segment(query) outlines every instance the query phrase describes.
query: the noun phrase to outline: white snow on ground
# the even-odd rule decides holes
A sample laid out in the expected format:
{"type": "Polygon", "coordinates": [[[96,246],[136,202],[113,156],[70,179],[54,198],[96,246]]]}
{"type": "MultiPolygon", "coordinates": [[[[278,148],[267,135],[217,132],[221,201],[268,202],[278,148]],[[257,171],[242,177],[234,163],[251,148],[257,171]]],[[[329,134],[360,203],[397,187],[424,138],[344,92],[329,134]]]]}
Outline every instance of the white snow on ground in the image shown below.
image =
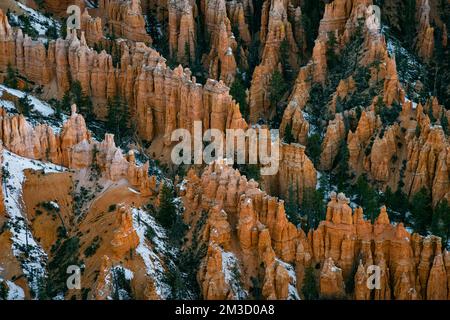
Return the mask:
{"type": "Polygon", "coordinates": [[[6,281],[7,285],[9,289],[7,300],[23,300],[25,299],[25,295],[23,289],[15,284],[15,283],[10,281],[6,281]]]}
{"type": "Polygon", "coordinates": [[[236,299],[242,300],[247,298],[248,294],[241,286],[241,279],[236,278],[241,276],[238,261],[235,256],[232,252],[228,252],[222,251],[222,271],[224,275],[225,281],[229,286],[233,293],[236,299]]]}
{"type": "Polygon", "coordinates": [[[288,300],[300,300],[300,297],[297,290],[296,285],[296,274],[294,269],[292,265],[288,264],[277,258],[276,261],[282,265],[288,272],[289,276],[291,280],[289,283],[289,293],[288,300]]]}
{"type": "Polygon", "coordinates": [[[54,209],[58,210],[60,208],[58,204],[56,202],[52,201],[49,202],[49,203],[54,209]]]}
{"type": "Polygon", "coordinates": [[[45,265],[47,258],[46,253],[34,239],[32,234],[28,228],[28,224],[23,214],[22,191],[22,185],[25,179],[24,170],[27,169],[42,170],[46,173],[55,172],[61,172],[65,170],[63,167],[21,157],[6,150],[3,150],[3,181],[2,185],[5,202],[6,212],[10,218],[8,222],[12,236],[12,250],[14,255],[21,261],[23,272],[28,279],[30,288],[35,292],[37,292],[38,281],[45,276],[45,265]]]}
{"type": "Polygon", "coordinates": [[[138,194],[139,194],[141,193],[137,191],[129,187],[128,186],[128,190],[133,193],[138,194]]]}
{"type": "Polygon", "coordinates": [[[134,275],[132,271],[126,268],[122,268],[124,269],[125,279],[128,280],[132,280],[134,277],[134,275]]]}
{"type": "MultiPolygon", "coordinates": [[[[31,95],[28,95],[34,110],[42,114],[42,115],[47,117],[54,114],[54,110],[46,103],[38,99],[31,95]]],[[[22,91],[6,87],[7,86],[1,85],[0,86],[0,97],[1,97],[4,91],[5,91],[14,96],[20,98],[22,98],[27,94],[23,92],[22,91]]],[[[4,107],[8,110],[16,109],[15,108],[14,104],[8,101],[4,101],[0,100],[0,105],[4,105],[4,107]]]]}
{"type": "Polygon", "coordinates": [[[0,107],[2,107],[7,110],[9,111],[10,110],[15,110],[15,106],[13,102],[9,101],[3,100],[0,99],[0,107]]]}
{"type": "Polygon", "coordinates": [[[146,272],[154,281],[156,293],[163,299],[167,299],[171,293],[171,288],[165,281],[167,270],[165,269],[163,260],[155,251],[162,254],[166,254],[170,251],[165,242],[167,237],[164,229],[158,225],[152,216],[142,209],[133,208],[132,212],[133,218],[133,226],[139,236],[140,242],[136,250],[136,251],[142,258],[146,267],[146,272]],[[147,230],[147,226],[151,227],[156,235],[152,238],[153,247],[150,247],[145,235],[147,230]]]}
{"type": "MultiPolygon", "coordinates": [[[[129,281],[133,279],[134,275],[132,271],[122,266],[119,265],[112,267],[107,271],[105,279],[105,287],[108,291],[117,295],[118,300],[131,300],[130,293],[122,288],[117,288],[114,281],[114,277],[118,275],[118,272],[123,272],[125,279],[129,281]]],[[[114,300],[115,297],[109,295],[105,298],[108,300],[114,300]]],[[[103,295],[103,290],[99,292],[103,295]]]]}
{"type": "Polygon", "coordinates": [[[59,23],[52,19],[47,17],[39,12],[35,11],[35,10],[30,8],[19,2],[17,2],[18,6],[26,12],[30,19],[30,22],[32,26],[39,34],[40,35],[45,35],[48,28],[48,26],[55,24],[58,31],[60,28],[60,23],[59,23]]]}

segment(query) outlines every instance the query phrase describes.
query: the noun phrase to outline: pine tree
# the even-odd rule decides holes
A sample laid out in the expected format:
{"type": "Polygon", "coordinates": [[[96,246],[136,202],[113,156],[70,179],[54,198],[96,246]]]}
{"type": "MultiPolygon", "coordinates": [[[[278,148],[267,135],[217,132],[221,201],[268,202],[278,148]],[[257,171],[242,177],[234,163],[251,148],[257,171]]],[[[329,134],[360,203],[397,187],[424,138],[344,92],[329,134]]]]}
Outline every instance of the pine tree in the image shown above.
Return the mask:
{"type": "Polygon", "coordinates": [[[114,134],[116,143],[120,143],[128,128],[129,119],[130,117],[128,105],[122,98],[121,96],[117,94],[113,98],[108,101],[107,108],[107,123],[106,123],[108,131],[114,134]]]}
{"type": "Polygon", "coordinates": [[[55,106],[55,117],[59,120],[63,119],[62,118],[62,103],[60,101],[56,101],[55,106]]]}
{"type": "Polygon", "coordinates": [[[432,217],[431,198],[430,194],[424,186],[421,190],[414,195],[410,205],[410,210],[413,219],[415,232],[425,235],[432,221],[432,217]]]}
{"type": "Polygon", "coordinates": [[[306,148],[306,153],[311,160],[316,168],[319,164],[321,152],[321,139],[320,134],[316,133],[314,133],[309,137],[308,141],[307,150],[306,148]]]}
{"type": "Polygon", "coordinates": [[[8,298],[9,293],[9,289],[5,281],[0,281],[0,300],[7,300],[8,298]]]}
{"type": "Polygon", "coordinates": [[[447,199],[443,199],[435,207],[432,219],[431,230],[433,234],[441,237],[445,246],[447,246],[450,238],[450,207],[447,199]]]}
{"type": "Polygon", "coordinates": [[[281,42],[280,47],[280,61],[282,65],[283,71],[283,78],[285,79],[287,83],[291,83],[294,77],[294,71],[290,63],[290,59],[289,50],[290,50],[289,43],[286,38],[281,42]]]}
{"type": "Polygon", "coordinates": [[[160,40],[160,35],[158,31],[158,21],[155,14],[154,9],[153,9],[149,6],[147,11],[146,13],[147,27],[147,31],[150,35],[153,41],[153,43],[158,44],[160,40]]]}
{"type": "Polygon", "coordinates": [[[445,112],[443,112],[440,120],[443,130],[446,135],[450,135],[450,130],[448,120],[445,112]]]}
{"type": "Polygon", "coordinates": [[[296,225],[300,224],[301,221],[299,215],[299,204],[298,206],[299,201],[297,192],[294,188],[292,184],[289,184],[288,189],[288,197],[285,206],[285,211],[288,218],[290,222],[296,225]]]}
{"type": "Polygon", "coordinates": [[[415,130],[415,134],[416,138],[419,138],[421,133],[421,128],[419,124],[417,124],[415,130]]]}
{"type": "Polygon", "coordinates": [[[239,73],[236,77],[235,81],[233,83],[230,88],[230,93],[231,95],[237,103],[239,103],[240,112],[244,118],[248,118],[249,114],[246,92],[246,88],[240,74],[239,73]]]}
{"type": "MultiPolygon", "coordinates": [[[[69,105],[69,110],[72,103],[76,104],[80,114],[82,114],[88,122],[94,118],[93,107],[92,101],[89,96],[84,94],[80,81],[77,80],[72,82],[70,92],[71,103],[69,105]]],[[[63,96],[63,100],[68,98],[64,97],[63,96]]],[[[65,100],[64,104],[67,102],[65,100]]]]}
{"type": "Polygon", "coordinates": [[[188,39],[185,43],[184,48],[184,56],[187,62],[188,67],[189,66],[191,62],[190,45],[190,43],[188,39]]]}
{"type": "Polygon", "coordinates": [[[156,216],[157,221],[165,228],[170,229],[175,221],[177,213],[176,208],[174,202],[174,198],[173,193],[170,187],[164,183],[162,186],[160,194],[160,206],[156,216]]]}
{"type": "Polygon", "coordinates": [[[320,221],[324,220],[325,216],[325,206],[323,202],[324,194],[322,190],[317,190],[313,188],[306,187],[303,192],[303,197],[301,207],[302,212],[307,215],[307,230],[315,228],[319,225],[320,221]]]}
{"type": "Polygon", "coordinates": [[[314,269],[311,267],[309,267],[305,269],[304,282],[301,290],[304,298],[306,300],[317,300],[319,297],[317,281],[315,275],[314,269]]]}
{"type": "Polygon", "coordinates": [[[72,102],[70,91],[67,91],[64,95],[61,101],[61,108],[62,110],[67,112],[67,111],[71,110],[71,106],[72,102]]]}
{"type": "Polygon", "coordinates": [[[327,50],[326,53],[327,61],[328,65],[332,68],[338,64],[338,55],[336,54],[336,50],[337,40],[334,32],[328,32],[327,50]]]}
{"type": "Polygon", "coordinates": [[[385,191],[383,195],[383,201],[387,208],[390,217],[396,217],[400,221],[405,221],[405,216],[408,209],[408,200],[406,195],[399,186],[396,191],[392,193],[392,189],[388,186],[385,191]],[[397,214],[399,215],[394,215],[397,214]]]}
{"type": "Polygon", "coordinates": [[[31,100],[28,95],[29,94],[27,94],[22,97],[18,99],[19,109],[21,113],[25,116],[29,116],[32,109],[32,104],[31,100]]]}
{"type": "Polygon", "coordinates": [[[376,191],[369,184],[365,175],[361,175],[358,179],[356,184],[357,200],[363,209],[365,214],[370,216],[372,223],[374,222],[379,213],[378,211],[379,207],[378,202],[378,195],[376,191]]]}
{"type": "Polygon", "coordinates": [[[348,163],[349,159],[349,152],[347,144],[345,138],[341,143],[339,150],[338,156],[336,158],[337,165],[335,173],[335,177],[337,186],[339,190],[344,191],[346,190],[349,184],[350,177],[349,172],[349,167],[348,163]]]}
{"type": "Polygon", "coordinates": [[[278,104],[281,100],[283,96],[287,89],[287,85],[285,80],[281,73],[277,70],[275,70],[272,75],[269,87],[269,99],[272,106],[273,107],[277,107],[278,104]]]}
{"type": "Polygon", "coordinates": [[[118,113],[120,112],[121,100],[120,96],[117,94],[111,99],[109,99],[107,106],[107,127],[110,132],[116,134],[118,133],[119,121],[120,114],[118,113]]]}
{"type": "Polygon", "coordinates": [[[58,38],[58,31],[54,22],[50,24],[46,32],[46,36],[50,39],[54,39],[54,40],[58,38]]]}
{"type": "Polygon", "coordinates": [[[290,144],[295,141],[294,137],[292,133],[292,127],[290,123],[288,123],[285,128],[285,130],[284,139],[283,139],[285,143],[290,144]]]}
{"type": "Polygon", "coordinates": [[[11,88],[16,89],[17,89],[18,85],[17,75],[16,71],[10,63],[9,63],[7,67],[7,73],[4,82],[5,85],[11,88]]]}

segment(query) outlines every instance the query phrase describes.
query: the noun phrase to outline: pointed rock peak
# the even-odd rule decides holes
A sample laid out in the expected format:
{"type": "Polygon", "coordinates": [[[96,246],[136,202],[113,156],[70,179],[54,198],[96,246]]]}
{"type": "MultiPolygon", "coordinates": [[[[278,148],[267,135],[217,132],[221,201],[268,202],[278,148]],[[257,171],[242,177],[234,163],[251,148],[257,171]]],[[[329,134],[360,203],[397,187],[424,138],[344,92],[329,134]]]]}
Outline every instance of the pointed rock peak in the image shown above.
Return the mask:
{"type": "Polygon", "coordinates": [[[87,17],[91,18],[90,17],[90,15],[88,11],[88,8],[86,7],[83,12],[82,15],[82,16],[87,17]]]}
{"type": "Polygon", "coordinates": [[[141,12],[141,4],[140,0],[131,0],[131,12],[136,14],[140,14],[141,12]]]}
{"type": "Polygon", "coordinates": [[[128,161],[131,163],[135,163],[135,155],[134,150],[129,150],[128,155],[128,161]]]}
{"type": "Polygon", "coordinates": [[[350,203],[350,200],[346,197],[344,193],[343,194],[342,192],[337,195],[338,202],[347,204],[350,203]]]}
{"type": "Polygon", "coordinates": [[[73,116],[77,115],[77,106],[76,104],[72,104],[71,109],[71,116],[73,116]]]}
{"type": "Polygon", "coordinates": [[[81,38],[80,42],[82,47],[86,47],[88,46],[87,43],[85,36],[85,32],[83,30],[81,33],[81,38]]]}
{"type": "Polygon", "coordinates": [[[386,206],[382,206],[380,210],[380,213],[375,223],[378,224],[390,224],[390,221],[387,213],[386,206]]]}

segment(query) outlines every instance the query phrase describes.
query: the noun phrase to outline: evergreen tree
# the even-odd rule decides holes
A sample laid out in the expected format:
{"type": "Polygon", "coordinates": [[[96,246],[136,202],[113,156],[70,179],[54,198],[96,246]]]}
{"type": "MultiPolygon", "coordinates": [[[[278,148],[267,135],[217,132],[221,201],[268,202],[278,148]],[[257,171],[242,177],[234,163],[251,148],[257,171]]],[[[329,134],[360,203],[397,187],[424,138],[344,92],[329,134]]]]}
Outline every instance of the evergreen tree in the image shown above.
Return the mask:
{"type": "Polygon", "coordinates": [[[349,172],[349,167],[348,163],[349,159],[349,152],[347,144],[345,138],[341,143],[339,150],[338,156],[337,156],[335,161],[337,164],[335,172],[335,176],[336,184],[339,190],[344,191],[346,190],[349,184],[350,177],[349,172]]]}
{"type": "Polygon", "coordinates": [[[392,189],[388,186],[383,196],[383,201],[387,208],[390,217],[394,217],[400,221],[405,221],[405,216],[408,209],[408,200],[406,195],[399,186],[396,191],[392,193],[392,189]]]}
{"type": "Polygon", "coordinates": [[[285,143],[290,144],[295,141],[294,137],[292,133],[292,127],[290,123],[288,123],[285,128],[285,130],[284,139],[283,139],[285,143]]]}
{"type": "Polygon", "coordinates": [[[243,117],[247,119],[249,115],[246,92],[246,88],[240,74],[238,74],[230,89],[230,93],[231,95],[239,105],[240,111],[243,117]]]}
{"type": "Polygon", "coordinates": [[[116,142],[120,143],[122,138],[126,133],[128,127],[129,117],[130,117],[129,112],[128,104],[123,100],[121,96],[117,94],[113,98],[108,101],[107,110],[107,123],[106,123],[108,131],[114,134],[116,142]]]}
{"type": "Polygon", "coordinates": [[[445,246],[448,247],[448,243],[450,239],[450,207],[447,199],[443,199],[435,207],[432,219],[431,230],[433,234],[441,237],[445,246]]]}
{"type": "Polygon", "coordinates": [[[7,73],[4,82],[5,85],[11,88],[16,89],[17,89],[18,85],[17,75],[16,71],[10,63],[9,63],[7,67],[7,73]]]}
{"type": "Polygon", "coordinates": [[[301,221],[299,215],[299,205],[297,190],[296,191],[291,183],[288,187],[288,197],[285,206],[285,210],[287,217],[291,223],[292,223],[297,226],[301,221]]]}
{"type": "MultiPolygon", "coordinates": [[[[80,81],[77,80],[72,82],[70,91],[71,103],[76,104],[80,114],[84,116],[87,121],[93,120],[94,116],[93,111],[93,106],[92,101],[89,96],[84,94],[80,81]]],[[[63,97],[63,100],[67,98],[63,97]]],[[[70,111],[70,104],[69,109],[70,111]]]]}
{"type": "Polygon", "coordinates": [[[313,188],[306,187],[303,192],[303,197],[301,207],[303,213],[307,215],[307,230],[318,227],[320,221],[324,220],[325,216],[325,206],[323,202],[324,194],[322,190],[317,190],[313,188]]]}
{"type": "Polygon", "coordinates": [[[173,193],[170,187],[164,183],[161,190],[160,195],[160,206],[156,216],[157,221],[166,229],[170,229],[176,219],[177,213],[176,208],[174,202],[174,198],[173,193]]]}
{"type": "Polygon", "coordinates": [[[18,99],[19,109],[21,113],[25,116],[29,116],[32,109],[32,104],[31,100],[28,95],[29,94],[27,94],[22,97],[18,99]]]}
{"type": "Polygon", "coordinates": [[[58,37],[58,31],[56,26],[54,22],[50,24],[45,34],[50,39],[54,39],[55,41],[58,37]]]}
{"type": "Polygon", "coordinates": [[[305,269],[304,282],[301,290],[304,298],[306,300],[317,300],[319,297],[317,281],[315,275],[314,269],[311,267],[309,267],[305,269]]]}
{"type": "Polygon", "coordinates": [[[71,110],[72,99],[71,98],[70,91],[67,91],[64,95],[61,101],[60,105],[62,110],[68,112],[70,110],[71,110]]]}
{"type": "Polygon", "coordinates": [[[272,106],[273,107],[277,107],[278,104],[281,100],[287,89],[287,85],[285,80],[282,75],[278,70],[275,70],[272,75],[271,80],[269,86],[269,99],[272,106]]]}
{"type": "Polygon", "coordinates": [[[66,39],[67,35],[67,18],[65,17],[63,17],[61,22],[61,26],[59,32],[60,30],[59,34],[60,34],[62,39],[66,39]]]}
{"type": "Polygon", "coordinates": [[[190,45],[190,44],[189,40],[185,42],[184,49],[184,55],[187,62],[188,67],[189,66],[191,62],[190,45]]]}
{"type": "Polygon", "coordinates": [[[21,28],[23,31],[23,33],[34,39],[36,39],[39,35],[38,31],[34,28],[32,24],[29,16],[25,14],[21,14],[23,15],[18,16],[20,22],[21,28]]]}
{"type": "Polygon", "coordinates": [[[443,112],[440,120],[443,130],[446,135],[450,135],[450,130],[448,120],[446,115],[445,112],[443,112]]]}
{"type": "Polygon", "coordinates": [[[416,138],[419,138],[421,133],[421,129],[419,124],[417,124],[415,130],[415,134],[416,138]]]}
{"type": "Polygon", "coordinates": [[[336,55],[336,50],[337,40],[334,32],[328,32],[327,50],[326,53],[327,60],[327,64],[332,68],[338,64],[338,60],[339,60],[337,53],[336,55]]]}
{"type": "Polygon", "coordinates": [[[280,47],[280,61],[282,65],[283,72],[282,76],[289,85],[294,79],[294,71],[290,63],[289,47],[289,43],[286,38],[281,42],[280,47]]]}
{"type": "Polygon", "coordinates": [[[370,216],[372,223],[374,222],[379,213],[378,196],[376,190],[372,188],[369,184],[365,175],[361,175],[358,179],[356,184],[357,200],[358,204],[362,207],[366,216],[370,216]]]}
{"type": "Polygon", "coordinates": [[[55,106],[55,117],[59,120],[63,119],[62,118],[62,103],[60,101],[56,101],[55,106]]]}
{"type": "Polygon", "coordinates": [[[421,190],[414,195],[410,205],[410,210],[413,219],[415,232],[425,235],[427,231],[427,229],[430,225],[432,221],[432,217],[431,198],[430,194],[424,186],[421,190]]]}
{"type": "Polygon", "coordinates": [[[147,27],[147,31],[150,35],[153,41],[153,43],[158,44],[160,40],[160,35],[158,31],[158,21],[155,14],[154,9],[153,9],[149,6],[147,11],[146,14],[147,27]]]}
{"type": "Polygon", "coordinates": [[[321,152],[321,139],[320,134],[316,133],[314,133],[309,137],[307,146],[306,153],[311,160],[316,168],[319,165],[321,152]]]}
{"type": "Polygon", "coordinates": [[[8,298],[9,293],[9,289],[5,281],[0,281],[0,300],[7,300],[8,298]]]}

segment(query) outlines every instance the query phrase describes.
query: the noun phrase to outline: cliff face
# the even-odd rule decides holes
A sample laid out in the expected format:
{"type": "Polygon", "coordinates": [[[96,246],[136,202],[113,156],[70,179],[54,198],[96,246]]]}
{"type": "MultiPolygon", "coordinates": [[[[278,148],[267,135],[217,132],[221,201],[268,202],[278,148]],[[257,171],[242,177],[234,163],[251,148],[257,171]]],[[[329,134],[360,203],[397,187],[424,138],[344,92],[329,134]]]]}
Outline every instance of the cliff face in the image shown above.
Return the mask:
{"type": "Polygon", "coordinates": [[[169,19],[168,17],[169,47],[171,56],[176,56],[178,61],[185,63],[196,60],[196,36],[195,15],[197,11],[196,5],[194,2],[186,0],[181,1],[177,0],[168,1],[168,11],[169,19]]]}
{"type": "Polygon", "coordinates": [[[141,4],[140,0],[123,1],[117,0],[99,0],[99,9],[105,16],[110,33],[119,37],[123,37],[130,40],[142,42],[149,44],[153,43],[151,37],[147,34],[145,21],[142,12],[141,4]]]}
{"type": "Polygon", "coordinates": [[[263,47],[262,51],[261,62],[255,69],[253,74],[249,97],[250,105],[250,120],[255,123],[261,118],[268,118],[272,116],[274,106],[270,106],[268,90],[272,74],[275,70],[280,69],[280,47],[282,42],[286,41],[288,47],[287,52],[289,61],[284,63],[290,63],[294,68],[298,66],[297,61],[298,47],[294,37],[292,26],[288,19],[288,10],[287,5],[282,1],[274,0],[272,1],[265,1],[263,5],[262,11],[260,40],[263,47]]]}
{"type": "Polygon", "coordinates": [[[380,214],[374,224],[364,220],[362,211],[359,207],[353,213],[344,195],[333,194],[327,209],[327,218],[308,237],[310,245],[309,253],[315,262],[323,264],[320,275],[320,291],[323,296],[343,297],[345,282],[349,277],[355,277],[355,286],[354,297],[362,299],[431,299],[438,294],[444,297],[447,285],[446,275],[442,271],[442,255],[447,255],[446,251],[442,251],[440,238],[432,236],[425,238],[415,234],[411,235],[406,231],[401,223],[396,225],[390,224],[385,208],[381,208],[380,214]],[[361,283],[373,272],[367,268],[372,265],[378,266],[380,271],[380,287],[372,291],[361,283]],[[441,281],[440,285],[435,285],[437,276],[441,281]]]}
{"type": "Polygon", "coordinates": [[[259,190],[255,182],[248,181],[237,172],[219,161],[207,168],[200,178],[192,170],[187,177],[183,197],[186,209],[184,216],[186,222],[194,226],[198,223],[202,210],[206,215],[206,221],[202,228],[200,239],[208,248],[198,275],[204,299],[228,299],[246,296],[251,285],[247,279],[256,278],[261,283],[264,298],[294,298],[297,293],[291,286],[302,288],[306,269],[310,267],[320,268],[316,278],[320,295],[327,298],[386,299],[433,299],[439,297],[446,299],[447,289],[447,273],[444,262],[448,252],[442,250],[441,239],[433,236],[425,237],[408,233],[402,224],[391,224],[384,206],[374,224],[364,219],[362,209],[353,210],[348,206],[349,201],[344,195],[332,193],[328,205],[326,218],[316,230],[311,230],[307,235],[288,222],[284,210],[283,203],[259,190]],[[367,280],[379,266],[379,287],[372,289],[367,286],[367,280]],[[227,273],[227,267],[235,265],[240,281],[227,273]],[[351,277],[356,281],[354,289],[345,287],[351,277]],[[295,275],[289,262],[295,265],[295,275]]]}
{"type": "Polygon", "coordinates": [[[45,9],[54,14],[60,16],[66,16],[66,12],[67,8],[71,5],[75,5],[79,6],[82,10],[85,6],[85,2],[81,0],[44,0],[42,5],[46,8],[45,9]]]}
{"type": "Polygon", "coordinates": [[[60,97],[70,88],[69,79],[79,80],[85,93],[89,95],[96,106],[93,110],[100,115],[105,115],[105,107],[108,99],[118,93],[127,100],[132,115],[136,118],[138,131],[142,139],[149,141],[159,138],[164,138],[164,142],[170,144],[170,134],[176,128],[192,128],[193,121],[203,121],[203,129],[214,128],[223,130],[241,121],[235,117],[240,114],[237,105],[229,94],[229,88],[224,85],[222,81],[208,80],[204,87],[197,83],[190,71],[179,66],[173,70],[167,67],[164,59],[154,50],[139,42],[129,47],[124,42],[121,48],[122,56],[119,70],[113,66],[112,57],[104,51],[98,53],[88,47],[84,32],[79,40],[75,32],[68,33],[68,38],[50,42],[47,51],[42,43],[23,36],[21,31],[13,32],[3,15],[0,44],[1,50],[10,54],[2,59],[4,69],[10,61],[18,71],[32,81],[44,85],[56,84],[60,97]]]}
{"type": "Polygon", "coordinates": [[[117,181],[125,177],[133,186],[139,187],[143,194],[148,195],[152,193],[152,189],[154,183],[148,175],[149,162],[140,167],[136,165],[134,155],[132,151],[125,157],[121,150],[115,146],[113,135],[106,133],[105,140],[99,143],[93,140],[82,116],[76,113],[75,104],[72,108],[72,115],[64,124],[59,134],[55,134],[52,128],[44,124],[34,127],[27,122],[23,115],[9,116],[2,110],[0,137],[5,148],[16,154],[27,158],[51,162],[68,168],[79,169],[90,167],[95,163],[108,180],[117,181]]]}
{"type": "Polygon", "coordinates": [[[217,299],[248,297],[250,287],[255,285],[251,278],[261,284],[262,294],[266,299],[283,299],[299,297],[295,287],[295,275],[291,264],[295,258],[295,246],[298,230],[286,220],[283,203],[259,190],[255,181],[250,181],[222,162],[216,162],[208,167],[200,178],[191,171],[188,175],[183,200],[185,207],[184,220],[194,226],[202,211],[208,212],[200,241],[209,247],[198,272],[198,277],[204,298],[217,299]],[[239,270],[235,273],[231,272],[233,268],[239,270]]]}

